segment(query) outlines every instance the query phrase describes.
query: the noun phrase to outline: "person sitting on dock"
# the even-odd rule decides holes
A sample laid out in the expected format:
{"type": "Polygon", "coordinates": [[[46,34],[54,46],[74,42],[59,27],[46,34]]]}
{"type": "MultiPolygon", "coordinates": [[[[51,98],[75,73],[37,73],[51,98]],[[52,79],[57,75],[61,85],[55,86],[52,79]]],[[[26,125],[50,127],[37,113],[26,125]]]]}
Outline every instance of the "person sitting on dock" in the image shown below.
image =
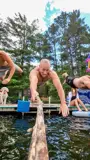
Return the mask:
{"type": "Polygon", "coordinates": [[[71,87],[74,88],[86,89],[90,89],[90,76],[88,75],[87,75],[80,77],[70,77],[67,73],[63,73],[62,75],[65,79],[63,84],[66,83],[71,87]]]}
{"type": "Polygon", "coordinates": [[[83,102],[80,100],[79,95],[77,89],[73,88],[72,87],[71,92],[70,91],[68,95],[69,101],[68,107],[69,106],[76,106],[79,111],[82,111],[79,106],[79,104],[83,107],[85,111],[89,111],[88,110],[85,106],[83,102]]]}
{"type": "Polygon", "coordinates": [[[62,114],[64,117],[68,116],[69,112],[69,110],[66,104],[64,91],[58,76],[56,72],[50,69],[50,63],[48,59],[43,59],[39,62],[41,63],[33,69],[30,73],[29,75],[30,85],[31,98],[32,102],[34,102],[36,98],[38,93],[37,92],[37,85],[39,85],[46,82],[46,81],[51,80],[52,80],[53,83],[56,88],[61,101],[61,104],[59,113],[63,112],[62,113],[62,114]]]}
{"type": "Polygon", "coordinates": [[[15,72],[15,70],[19,72],[21,75],[23,71],[19,66],[18,66],[15,64],[14,63],[10,56],[9,55],[9,54],[1,50],[0,51],[0,79],[2,82],[2,84],[6,84],[10,82],[11,79],[15,72]],[[9,73],[9,74],[7,78],[6,78],[8,71],[9,73]]]}

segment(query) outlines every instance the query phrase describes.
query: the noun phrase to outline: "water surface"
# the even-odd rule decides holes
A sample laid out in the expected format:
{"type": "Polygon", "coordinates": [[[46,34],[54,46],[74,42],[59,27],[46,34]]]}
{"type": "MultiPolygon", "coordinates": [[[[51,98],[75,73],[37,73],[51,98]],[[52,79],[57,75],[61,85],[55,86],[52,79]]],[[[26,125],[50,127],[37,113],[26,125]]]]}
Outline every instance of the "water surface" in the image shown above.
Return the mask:
{"type": "MultiPolygon", "coordinates": [[[[61,117],[56,115],[50,117],[46,116],[45,117],[45,122],[47,126],[47,139],[49,154],[50,160],[90,160],[90,119],[88,118],[78,118],[70,116],[66,118],[61,117]]],[[[31,134],[27,133],[27,129],[32,127],[33,126],[34,126],[35,121],[35,117],[30,116],[23,119],[20,119],[16,117],[12,116],[0,116],[0,160],[25,160],[27,159],[28,151],[31,139],[31,134]]]]}

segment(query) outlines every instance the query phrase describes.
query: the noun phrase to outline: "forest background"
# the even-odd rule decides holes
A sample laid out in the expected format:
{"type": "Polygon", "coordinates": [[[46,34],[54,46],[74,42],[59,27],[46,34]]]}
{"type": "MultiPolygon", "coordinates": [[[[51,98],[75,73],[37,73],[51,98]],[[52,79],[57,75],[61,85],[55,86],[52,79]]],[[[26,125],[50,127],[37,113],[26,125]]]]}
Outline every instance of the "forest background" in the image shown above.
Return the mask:
{"type": "MultiPolygon", "coordinates": [[[[74,76],[79,76],[86,75],[86,65],[85,60],[88,56],[90,51],[90,27],[85,23],[85,19],[80,17],[80,12],[79,10],[75,10],[72,12],[62,12],[54,19],[53,23],[49,26],[47,30],[43,32],[39,30],[38,23],[38,19],[33,21],[29,23],[26,16],[19,13],[15,14],[14,18],[7,17],[6,21],[3,21],[2,17],[0,17],[0,49],[5,51],[9,53],[16,64],[17,64],[22,68],[24,72],[22,76],[18,75],[16,72],[11,81],[8,85],[5,86],[9,88],[9,96],[8,101],[12,103],[16,103],[18,99],[22,99],[23,95],[27,101],[29,94],[29,74],[32,69],[39,63],[42,58],[46,58],[50,60],[51,66],[57,73],[60,79],[61,83],[63,83],[62,73],[67,72],[69,75],[74,76]]],[[[59,98],[56,90],[51,81],[49,81],[44,85],[39,88],[39,93],[41,97],[45,97],[46,98],[50,96],[51,96],[52,102],[59,102],[59,98]]],[[[70,87],[66,84],[64,84],[63,86],[65,93],[66,97],[70,87]]],[[[0,84],[0,87],[2,87],[2,84],[0,84]]]]}

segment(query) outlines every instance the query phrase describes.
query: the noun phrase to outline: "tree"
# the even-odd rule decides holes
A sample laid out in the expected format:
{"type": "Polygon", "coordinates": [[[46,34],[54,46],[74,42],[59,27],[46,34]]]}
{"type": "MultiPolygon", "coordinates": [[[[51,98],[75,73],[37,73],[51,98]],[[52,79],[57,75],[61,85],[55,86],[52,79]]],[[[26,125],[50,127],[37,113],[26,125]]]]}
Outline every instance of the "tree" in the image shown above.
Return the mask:
{"type": "Polygon", "coordinates": [[[0,19],[0,46],[6,48],[10,47],[12,42],[12,41],[9,37],[9,35],[7,31],[7,27],[5,27],[5,24],[1,18],[0,19]]]}
{"type": "Polygon", "coordinates": [[[13,42],[13,44],[12,44],[10,49],[9,47],[6,51],[10,53],[12,55],[14,62],[20,66],[23,70],[24,71],[24,75],[21,77],[19,78],[16,74],[13,78],[10,84],[11,84],[10,88],[12,91],[13,87],[13,82],[15,82],[14,84],[14,88],[19,89],[17,90],[22,90],[22,96],[23,94],[23,90],[28,87],[29,83],[29,73],[32,67],[32,66],[31,62],[33,61],[35,50],[34,44],[33,43],[38,30],[37,22],[35,19],[29,26],[29,24],[25,15],[22,16],[19,12],[18,14],[15,14],[15,17],[13,19],[9,17],[7,18],[7,22],[5,24],[6,29],[7,27],[7,31],[13,42]],[[14,80],[16,77],[17,81],[17,82],[14,80]]]}
{"type": "Polygon", "coordinates": [[[61,45],[62,45],[61,49],[62,55],[65,54],[67,55],[67,62],[70,66],[70,68],[69,72],[73,75],[77,74],[80,75],[81,75],[81,71],[82,65],[84,65],[83,61],[85,58],[83,53],[85,52],[86,44],[90,43],[89,42],[88,37],[89,31],[89,27],[86,25],[85,24],[84,19],[81,19],[80,16],[80,11],[76,11],[78,10],[74,11],[73,12],[68,14],[69,17],[68,26],[64,33],[62,37],[61,45]]]}

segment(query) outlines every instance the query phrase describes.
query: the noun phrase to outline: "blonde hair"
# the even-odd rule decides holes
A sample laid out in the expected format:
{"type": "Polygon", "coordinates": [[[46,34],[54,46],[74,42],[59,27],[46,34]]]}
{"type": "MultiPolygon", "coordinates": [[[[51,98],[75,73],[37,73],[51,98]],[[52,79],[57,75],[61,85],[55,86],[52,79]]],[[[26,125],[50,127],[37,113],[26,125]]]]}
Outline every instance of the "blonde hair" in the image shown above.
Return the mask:
{"type": "Polygon", "coordinates": [[[71,88],[71,91],[74,92],[74,90],[76,95],[78,91],[77,92],[77,88],[71,88]]]}
{"type": "Polygon", "coordinates": [[[61,75],[65,78],[68,76],[67,72],[66,72],[61,75]]]}

